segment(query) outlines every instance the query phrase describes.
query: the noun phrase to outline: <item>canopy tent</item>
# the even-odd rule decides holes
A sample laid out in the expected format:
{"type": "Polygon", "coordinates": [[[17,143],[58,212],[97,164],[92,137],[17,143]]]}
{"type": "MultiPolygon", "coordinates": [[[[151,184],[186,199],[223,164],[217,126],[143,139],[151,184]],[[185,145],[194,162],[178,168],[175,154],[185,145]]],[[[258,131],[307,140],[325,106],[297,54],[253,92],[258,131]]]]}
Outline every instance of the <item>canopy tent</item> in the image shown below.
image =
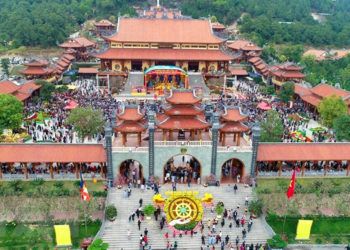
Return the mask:
{"type": "Polygon", "coordinates": [[[77,102],[73,100],[69,100],[69,101],[65,107],[63,108],[66,110],[70,110],[75,109],[78,105],[78,103],[77,102]]]}
{"type": "Polygon", "coordinates": [[[71,234],[69,225],[54,225],[54,228],[56,237],[56,241],[57,247],[67,247],[72,246],[71,234]]]}
{"type": "Polygon", "coordinates": [[[267,110],[271,110],[272,107],[267,103],[265,102],[261,102],[257,105],[257,109],[258,107],[259,109],[267,111],[267,110]]]}
{"type": "Polygon", "coordinates": [[[186,71],[179,67],[173,66],[154,66],[147,69],[144,73],[144,84],[145,88],[149,91],[151,90],[156,91],[160,94],[165,90],[169,90],[173,88],[188,88],[188,75],[186,71]]]}

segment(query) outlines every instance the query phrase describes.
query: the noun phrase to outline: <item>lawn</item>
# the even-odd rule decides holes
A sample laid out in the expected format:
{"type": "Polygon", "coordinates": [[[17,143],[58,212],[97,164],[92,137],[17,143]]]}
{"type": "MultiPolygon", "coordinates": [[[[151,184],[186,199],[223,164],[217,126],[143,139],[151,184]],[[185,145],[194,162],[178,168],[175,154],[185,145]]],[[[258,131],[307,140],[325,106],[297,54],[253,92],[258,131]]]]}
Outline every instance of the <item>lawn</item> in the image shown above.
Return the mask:
{"type": "MultiPolygon", "coordinates": [[[[53,226],[46,224],[27,224],[21,223],[17,224],[2,222],[0,225],[0,249],[8,250],[17,249],[54,249],[55,243],[55,238],[53,226]]],[[[85,231],[85,227],[83,224],[76,222],[70,222],[71,235],[73,247],[78,248],[83,238],[95,236],[99,229],[101,225],[101,221],[94,221],[88,223],[87,231],[85,231]]]]}
{"type": "MultiPolygon", "coordinates": [[[[350,217],[329,217],[317,216],[295,217],[287,216],[284,228],[285,235],[287,235],[289,243],[295,243],[296,230],[298,221],[300,219],[308,219],[313,220],[313,224],[311,230],[311,234],[310,241],[303,241],[309,243],[333,243],[337,244],[342,243],[350,243],[350,217]]],[[[284,217],[270,214],[266,218],[267,222],[273,229],[277,234],[283,234],[283,227],[284,217]]]]}

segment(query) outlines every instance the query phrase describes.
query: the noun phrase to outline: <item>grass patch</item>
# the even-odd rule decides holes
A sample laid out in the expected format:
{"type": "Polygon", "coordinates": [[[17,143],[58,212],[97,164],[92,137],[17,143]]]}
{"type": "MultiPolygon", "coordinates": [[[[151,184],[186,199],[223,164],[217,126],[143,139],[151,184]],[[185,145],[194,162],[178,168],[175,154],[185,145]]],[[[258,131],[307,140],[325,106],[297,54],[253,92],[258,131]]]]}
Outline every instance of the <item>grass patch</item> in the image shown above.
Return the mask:
{"type": "MultiPolygon", "coordinates": [[[[55,237],[54,230],[52,225],[44,224],[36,224],[12,223],[2,222],[0,225],[0,249],[5,249],[53,249],[55,245],[55,237]]],[[[87,227],[87,231],[85,231],[85,227],[83,223],[77,222],[69,222],[73,247],[78,248],[83,238],[95,236],[99,229],[101,225],[101,221],[90,221],[87,227]]],[[[64,223],[55,223],[58,224],[66,224],[64,223]]]]}
{"type": "MultiPolygon", "coordinates": [[[[311,240],[306,242],[315,243],[320,242],[324,243],[328,243],[339,242],[338,244],[343,243],[349,243],[350,239],[350,217],[332,217],[314,216],[298,217],[286,216],[286,220],[284,229],[284,233],[287,237],[289,243],[294,243],[296,234],[297,224],[299,219],[308,219],[313,220],[313,224],[311,230],[311,240]]],[[[277,216],[272,214],[268,214],[266,218],[267,223],[270,225],[277,234],[283,234],[283,228],[284,216],[277,216]]]]}

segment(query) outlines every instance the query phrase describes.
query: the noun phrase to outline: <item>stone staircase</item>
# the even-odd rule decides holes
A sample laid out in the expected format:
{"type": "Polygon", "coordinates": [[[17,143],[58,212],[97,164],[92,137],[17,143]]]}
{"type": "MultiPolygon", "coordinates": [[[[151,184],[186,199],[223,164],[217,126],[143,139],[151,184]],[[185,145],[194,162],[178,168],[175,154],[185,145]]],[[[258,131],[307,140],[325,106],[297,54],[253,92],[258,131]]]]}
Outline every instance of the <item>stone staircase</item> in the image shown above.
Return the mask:
{"type": "Polygon", "coordinates": [[[202,73],[192,72],[188,72],[188,78],[190,87],[193,89],[197,88],[202,89],[204,95],[205,94],[209,94],[210,92],[209,88],[206,86],[202,73]]]}
{"type": "MultiPolygon", "coordinates": [[[[142,221],[140,232],[137,227],[137,219],[133,222],[129,223],[128,218],[130,214],[138,208],[139,199],[143,198],[143,204],[146,205],[152,202],[153,190],[147,190],[142,193],[139,189],[133,189],[131,198],[123,198],[123,190],[111,189],[109,194],[108,203],[112,203],[118,208],[118,218],[113,222],[106,221],[100,235],[105,242],[109,243],[109,249],[124,250],[139,249],[139,240],[140,234],[144,234],[144,228],[147,227],[148,231],[149,245],[151,245],[153,250],[165,250],[167,242],[164,235],[167,231],[169,234],[169,240],[172,245],[176,240],[178,244],[178,249],[185,250],[199,250],[201,246],[201,236],[200,232],[196,233],[191,239],[191,235],[183,235],[181,239],[179,236],[173,238],[170,230],[165,226],[161,232],[159,222],[155,221],[154,217],[150,220],[142,221]],[[126,233],[129,228],[131,232],[131,237],[129,241],[126,233]]],[[[206,192],[213,194],[215,204],[219,201],[223,201],[226,208],[235,208],[240,205],[239,216],[243,214],[245,208],[244,203],[246,195],[249,200],[253,198],[251,188],[239,185],[237,194],[234,194],[232,186],[228,185],[223,185],[219,187],[204,187],[200,185],[195,185],[189,188],[184,183],[178,186],[178,191],[183,190],[199,191],[199,197],[203,197],[206,192]]],[[[266,223],[261,219],[255,219],[252,228],[246,238],[246,243],[265,243],[267,239],[271,237],[271,232],[265,227],[266,223]]],[[[228,234],[230,238],[230,242],[235,242],[236,236],[240,236],[240,242],[242,242],[242,232],[243,228],[236,228],[234,225],[230,230],[229,225],[230,221],[226,218],[224,227],[217,225],[216,229],[217,233],[222,231],[223,238],[228,234]]],[[[203,222],[210,218],[214,218],[217,214],[211,213],[209,208],[205,208],[203,222]]],[[[171,185],[166,185],[161,187],[160,192],[164,197],[166,191],[171,190],[171,185]]],[[[204,230],[204,236],[208,235],[207,225],[204,230]]],[[[219,243],[215,246],[219,247],[219,243]]]]}
{"type": "Polygon", "coordinates": [[[144,77],[143,72],[129,72],[127,81],[125,86],[125,90],[124,91],[129,94],[130,93],[131,93],[132,88],[135,87],[143,86],[144,84],[144,77]]]}

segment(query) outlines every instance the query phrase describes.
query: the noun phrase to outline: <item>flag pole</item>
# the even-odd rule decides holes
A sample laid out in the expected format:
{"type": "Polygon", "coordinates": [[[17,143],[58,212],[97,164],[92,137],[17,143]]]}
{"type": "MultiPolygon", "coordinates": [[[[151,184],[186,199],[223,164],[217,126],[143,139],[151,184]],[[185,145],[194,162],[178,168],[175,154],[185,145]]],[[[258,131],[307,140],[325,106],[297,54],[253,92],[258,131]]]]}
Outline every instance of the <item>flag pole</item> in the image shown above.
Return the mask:
{"type": "Polygon", "coordinates": [[[85,227],[85,233],[87,236],[87,211],[86,213],[87,204],[85,204],[84,207],[84,213],[85,227]]]}
{"type": "Polygon", "coordinates": [[[282,235],[284,235],[285,231],[286,215],[287,217],[288,209],[289,199],[287,199],[286,205],[286,209],[284,217],[283,226],[282,231],[282,235]]]}

